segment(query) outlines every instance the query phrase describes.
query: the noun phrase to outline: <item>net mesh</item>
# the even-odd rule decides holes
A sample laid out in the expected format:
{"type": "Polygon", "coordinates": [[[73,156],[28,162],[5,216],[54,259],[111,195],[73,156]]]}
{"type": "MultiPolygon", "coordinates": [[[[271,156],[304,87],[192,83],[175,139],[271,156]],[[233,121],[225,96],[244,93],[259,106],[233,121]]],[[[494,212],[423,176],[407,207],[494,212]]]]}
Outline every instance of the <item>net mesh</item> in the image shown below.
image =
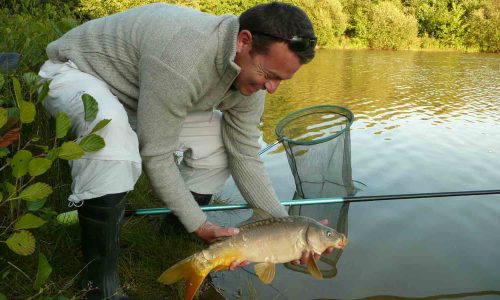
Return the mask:
{"type": "Polygon", "coordinates": [[[289,164],[295,181],[296,189],[296,198],[308,199],[313,198],[343,197],[352,195],[355,191],[352,179],[350,143],[350,128],[354,117],[351,111],[343,107],[331,105],[323,105],[303,109],[288,115],[279,122],[276,127],[276,134],[284,146],[289,164]]]}
{"type": "MultiPolygon", "coordinates": [[[[289,164],[295,181],[296,189],[294,199],[326,198],[352,196],[356,191],[352,181],[350,142],[350,127],[353,121],[353,115],[351,111],[340,106],[322,105],[303,109],[288,115],[277,124],[276,131],[279,140],[284,146],[289,164]]],[[[336,203],[332,204],[293,206],[289,207],[289,214],[308,216],[318,220],[329,219],[329,225],[347,236],[348,232],[347,216],[349,207],[349,203],[336,203]]],[[[334,249],[331,253],[322,255],[318,263],[321,272],[325,278],[335,277],[337,273],[337,264],[342,253],[340,249],[334,249]]],[[[285,267],[292,270],[305,273],[309,272],[305,266],[297,266],[287,263],[285,267]]]]}

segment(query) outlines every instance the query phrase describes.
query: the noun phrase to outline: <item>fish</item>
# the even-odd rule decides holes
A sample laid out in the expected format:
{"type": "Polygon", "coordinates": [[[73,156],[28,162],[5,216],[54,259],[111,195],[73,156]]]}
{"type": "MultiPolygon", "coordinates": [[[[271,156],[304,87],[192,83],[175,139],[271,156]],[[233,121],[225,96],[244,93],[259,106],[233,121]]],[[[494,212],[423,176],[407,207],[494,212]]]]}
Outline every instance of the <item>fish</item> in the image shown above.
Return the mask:
{"type": "Polygon", "coordinates": [[[235,261],[240,261],[248,260],[255,263],[254,270],[260,280],[267,284],[271,283],[275,275],[275,264],[284,263],[300,259],[304,251],[311,254],[308,260],[308,270],[315,278],[322,279],[322,275],[314,258],[314,253],[321,254],[328,248],[332,247],[342,249],[347,245],[347,239],[345,235],[311,218],[303,216],[289,216],[280,218],[268,218],[243,225],[239,227],[239,233],[229,237],[222,238],[211,244],[206,248],[182,260],[164,271],[158,279],[160,283],[169,285],[181,280],[186,280],[185,300],[189,300],[193,298],[207,275],[213,270],[220,271],[226,269],[235,261]]]}

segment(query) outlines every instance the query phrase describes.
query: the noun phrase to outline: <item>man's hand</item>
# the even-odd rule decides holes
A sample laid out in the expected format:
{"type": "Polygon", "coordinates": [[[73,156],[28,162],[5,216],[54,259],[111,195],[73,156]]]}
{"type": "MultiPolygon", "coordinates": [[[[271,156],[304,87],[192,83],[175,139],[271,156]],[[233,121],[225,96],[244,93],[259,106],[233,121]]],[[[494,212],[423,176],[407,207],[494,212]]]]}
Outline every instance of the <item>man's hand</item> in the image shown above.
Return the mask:
{"type": "Polygon", "coordinates": [[[199,228],[194,231],[194,234],[200,239],[207,243],[211,243],[212,242],[219,237],[223,237],[235,235],[239,233],[239,228],[233,228],[229,227],[223,228],[212,222],[206,221],[206,222],[199,227],[199,228]]]}
{"type": "MultiPolygon", "coordinates": [[[[308,252],[304,252],[299,260],[295,260],[291,262],[291,264],[296,265],[303,264],[307,264],[310,257],[310,253],[308,252]]],[[[329,247],[331,248],[327,248],[323,254],[327,254],[332,252],[333,251],[333,247],[329,247]]],[[[324,225],[328,225],[328,221],[329,220],[325,219],[319,222],[323,224],[324,225]]],[[[320,258],[320,255],[315,253],[314,255],[314,259],[317,260],[320,258]]]]}
{"type": "MultiPolygon", "coordinates": [[[[237,228],[229,227],[223,228],[212,222],[207,221],[198,228],[198,229],[194,231],[194,234],[200,239],[207,243],[210,243],[219,237],[223,237],[235,235],[239,233],[239,229],[237,228]]],[[[249,260],[245,260],[241,262],[235,260],[228,268],[233,271],[238,267],[243,267],[251,263],[249,260]]]]}

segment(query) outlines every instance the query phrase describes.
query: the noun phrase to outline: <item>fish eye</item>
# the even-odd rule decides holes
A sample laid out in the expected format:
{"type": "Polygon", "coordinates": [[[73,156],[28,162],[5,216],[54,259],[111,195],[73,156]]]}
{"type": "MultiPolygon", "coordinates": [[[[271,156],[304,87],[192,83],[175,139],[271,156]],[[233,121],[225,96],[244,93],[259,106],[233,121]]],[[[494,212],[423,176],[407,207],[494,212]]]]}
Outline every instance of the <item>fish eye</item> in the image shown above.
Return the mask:
{"type": "Polygon", "coordinates": [[[331,231],[327,231],[326,235],[329,237],[332,236],[332,232],[331,231]]]}

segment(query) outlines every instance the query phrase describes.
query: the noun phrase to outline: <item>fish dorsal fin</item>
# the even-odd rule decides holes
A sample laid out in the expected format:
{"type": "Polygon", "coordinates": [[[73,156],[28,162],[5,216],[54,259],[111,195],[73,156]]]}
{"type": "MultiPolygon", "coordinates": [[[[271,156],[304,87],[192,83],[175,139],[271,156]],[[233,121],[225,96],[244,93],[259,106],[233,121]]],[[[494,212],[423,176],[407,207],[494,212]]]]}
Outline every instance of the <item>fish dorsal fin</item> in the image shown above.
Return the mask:
{"type": "Polygon", "coordinates": [[[272,215],[269,213],[259,208],[252,208],[253,212],[252,217],[238,224],[237,227],[241,227],[248,224],[262,220],[272,218],[272,215]]]}
{"type": "Polygon", "coordinates": [[[308,270],[315,278],[319,279],[323,279],[323,276],[314,258],[314,253],[313,255],[312,251],[308,261],[308,270]]]}
{"type": "Polygon", "coordinates": [[[260,280],[264,283],[267,284],[271,283],[275,276],[275,264],[273,263],[267,263],[263,262],[265,263],[259,263],[254,266],[255,271],[260,280]]]}

